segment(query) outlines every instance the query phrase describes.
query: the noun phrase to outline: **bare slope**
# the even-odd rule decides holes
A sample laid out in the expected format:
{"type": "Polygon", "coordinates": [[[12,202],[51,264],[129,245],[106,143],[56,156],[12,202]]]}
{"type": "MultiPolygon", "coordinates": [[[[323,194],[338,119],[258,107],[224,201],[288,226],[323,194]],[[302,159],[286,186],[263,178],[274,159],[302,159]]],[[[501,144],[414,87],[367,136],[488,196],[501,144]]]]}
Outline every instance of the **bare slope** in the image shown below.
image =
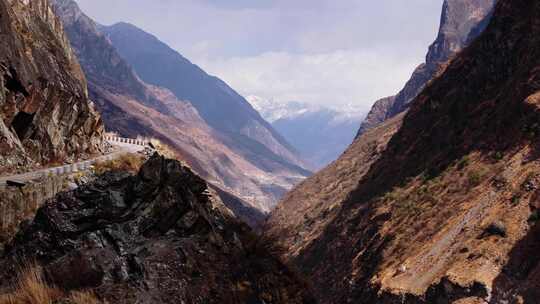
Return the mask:
{"type": "MultiPolygon", "coordinates": [[[[524,1],[500,0],[497,5],[492,21],[482,35],[451,62],[442,75],[429,84],[412,103],[400,129],[392,138],[385,149],[340,206],[340,210],[322,227],[311,227],[322,230],[314,240],[308,238],[306,244],[295,244],[289,252],[290,260],[312,279],[322,303],[536,303],[539,296],[539,257],[536,251],[540,242],[538,236],[540,169],[539,157],[540,133],[540,55],[540,3],[532,0],[524,1]]],[[[340,179],[337,175],[322,182],[319,189],[340,179]]],[[[326,205],[337,204],[329,196],[326,205]]],[[[322,222],[318,216],[313,223],[322,222]]]]}

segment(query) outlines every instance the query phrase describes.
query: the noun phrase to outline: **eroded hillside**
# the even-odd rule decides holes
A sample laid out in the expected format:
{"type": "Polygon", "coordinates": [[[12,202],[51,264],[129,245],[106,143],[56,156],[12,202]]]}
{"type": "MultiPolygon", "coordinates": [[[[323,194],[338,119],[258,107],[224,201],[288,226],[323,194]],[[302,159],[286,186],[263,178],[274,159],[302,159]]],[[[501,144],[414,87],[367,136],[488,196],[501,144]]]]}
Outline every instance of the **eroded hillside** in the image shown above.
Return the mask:
{"type": "MultiPolygon", "coordinates": [[[[320,201],[325,206],[339,205],[338,211],[327,221],[321,220],[327,214],[316,212],[316,219],[294,217],[296,228],[315,223],[316,237],[287,243],[293,245],[288,253],[290,260],[312,279],[321,303],[536,303],[539,297],[539,256],[536,251],[540,242],[538,236],[540,169],[538,148],[540,143],[540,81],[540,28],[539,23],[540,3],[532,0],[520,1],[500,0],[497,5],[492,20],[483,34],[452,61],[440,76],[429,84],[412,103],[401,127],[378,158],[360,178],[359,182],[341,203],[331,195],[320,201]]],[[[320,181],[317,187],[323,189],[340,180],[339,174],[348,171],[342,169],[333,176],[320,181]]],[[[270,233],[274,230],[272,223],[286,217],[278,212],[272,215],[270,233]]],[[[324,210],[324,206],[312,206],[308,208],[324,210]]],[[[279,210],[286,210],[287,199],[279,210]]],[[[294,210],[296,205],[293,200],[289,210],[294,210]]]]}

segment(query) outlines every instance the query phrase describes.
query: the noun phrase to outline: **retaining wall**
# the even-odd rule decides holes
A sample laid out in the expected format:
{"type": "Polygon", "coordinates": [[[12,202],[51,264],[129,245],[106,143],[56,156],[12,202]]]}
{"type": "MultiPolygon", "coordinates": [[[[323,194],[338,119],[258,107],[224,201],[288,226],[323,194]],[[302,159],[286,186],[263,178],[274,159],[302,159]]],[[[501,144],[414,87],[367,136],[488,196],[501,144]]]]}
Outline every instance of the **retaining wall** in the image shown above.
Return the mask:
{"type": "Polygon", "coordinates": [[[53,197],[58,193],[67,189],[68,183],[68,176],[55,176],[36,182],[28,183],[24,188],[6,187],[0,188],[0,253],[3,244],[14,236],[17,231],[19,225],[22,221],[33,218],[37,210],[49,199],[53,197]]]}

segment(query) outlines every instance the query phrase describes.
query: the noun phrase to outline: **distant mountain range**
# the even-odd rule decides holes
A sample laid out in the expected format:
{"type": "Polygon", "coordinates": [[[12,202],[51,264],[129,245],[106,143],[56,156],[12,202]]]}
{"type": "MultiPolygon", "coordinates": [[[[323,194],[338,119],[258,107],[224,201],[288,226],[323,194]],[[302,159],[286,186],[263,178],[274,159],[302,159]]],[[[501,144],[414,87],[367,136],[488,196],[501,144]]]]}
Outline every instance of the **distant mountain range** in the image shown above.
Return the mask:
{"type": "Polygon", "coordinates": [[[268,100],[252,95],[246,98],[277,131],[285,137],[315,169],[322,168],[338,158],[352,142],[357,131],[358,125],[365,116],[363,112],[351,106],[344,107],[339,110],[301,102],[281,102],[268,100]]]}
{"type": "Polygon", "coordinates": [[[285,192],[311,173],[298,154],[257,112],[247,101],[221,80],[209,75],[153,36],[130,24],[120,23],[109,27],[98,24],[83,13],[73,0],[53,0],[53,5],[56,13],[62,21],[71,44],[88,80],[89,94],[101,113],[107,129],[131,137],[142,135],[157,138],[170,146],[201,175],[217,188],[232,194],[223,196],[229,198],[236,196],[233,200],[224,199],[232,210],[245,215],[244,220],[251,223],[262,220],[262,214],[270,211],[285,192]]]}

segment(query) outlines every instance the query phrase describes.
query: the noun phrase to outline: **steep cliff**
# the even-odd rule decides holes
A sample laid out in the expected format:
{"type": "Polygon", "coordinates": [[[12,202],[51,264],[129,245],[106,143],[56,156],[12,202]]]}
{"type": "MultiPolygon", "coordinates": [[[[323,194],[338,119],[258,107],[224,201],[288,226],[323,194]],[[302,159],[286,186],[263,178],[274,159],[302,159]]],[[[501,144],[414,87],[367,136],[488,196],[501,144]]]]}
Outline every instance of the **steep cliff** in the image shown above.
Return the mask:
{"type": "Polygon", "coordinates": [[[0,291],[8,292],[17,279],[18,266],[32,260],[43,268],[47,281],[65,290],[93,290],[100,299],[110,303],[228,303],[310,304],[314,302],[305,283],[270,253],[271,245],[260,240],[244,225],[236,221],[223,206],[209,195],[206,182],[178,162],[155,155],[142,166],[137,176],[122,172],[107,172],[96,180],[73,191],[59,194],[39,210],[34,220],[21,227],[21,231],[7,247],[0,264],[0,291]]]}
{"type": "Polygon", "coordinates": [[[23,170],[28,167],[73,159],[86,154],[101,152],[103,127],[101,120],[88,97],[85,78],[66,38],[61,23],[55,16],[46,0],[12,1],[0,1],[0,168],[0,174],[9,171],[23,170]]]}
{"type": "MultiPolygon", "coordinates": [[[[255,212],[247,212],[246,214],[259,214],[256,220],[260,220],[265,212],[271,210],[283,193],[310,173],[299,165],[288,160],[274,153],[265,145],[248,138],[217,130],[208,124],[191,102],[179,99],[173,92],[165,88],[147,84],[140,79],[130,65],[117,51],[108,38],[98,30],[99,26],[82,12],[73,0],[54,0],[56,12],[62,20],[71,43],[89,81],[90,95],[102,113],[107,128],[127,136],[149,136],[157,138],[174,148],[181,158],[186,161],[200,174],[214,185],[241,198],[230,203],[231,206],[248,202],[247,207],[256,208],[255,212]]],[[[205,82],[191,84],[204,87],[205,82]]],[[[139,48],[134,41],[133,48],[139,48]]]]}
{"type": "MultiPolygon", "coordinates": [[[[290,249],[286,256],[313,280],[318,297],[326,303],[537,303],[540,289],[538,245],[540,169],[538,148],[540,144],[540,73],[540,2],[532,0],[522,1],[499,0],[495,8],[492,21],[478,39],[451,61],[442,74],[434,80],[415,98],[398,131],[359,179],[353,190],[335,200],[331,192],[324,190],[328,197],[309,209],[338,206],[337,212],[315,213],[316,219],[294,219],[301,228],[312,222],[317,233],[305,240],[289,241],[290,249]]],[[[287,216],[282,213],[294,210],[296,203],[286,210],[287,201],[272,216],[268,230],[271,235],[278,235],[274,223],[287,216]]],[[[348,170],[340,170],[332,176],[319,181],[318,188],[323,189],[337,183],[348,170]]],[[[294,191],[288,197],[303,195],[294,191]]]]}
{"type": "Polygon", "coordinates": [[[436,40],[429,48],[425,63],[418,66],[405,86],[393,99],[384,99],[376,103],[366,119],[361,126],[358,135],[392,117],[406,110],[413,99],[420,93],[427,83],[437,75],[448,61],[458,53],[479,35],[485,27],[489,21],[493,7],[497,0],[444,0],[439,31],[436,40]]]}

